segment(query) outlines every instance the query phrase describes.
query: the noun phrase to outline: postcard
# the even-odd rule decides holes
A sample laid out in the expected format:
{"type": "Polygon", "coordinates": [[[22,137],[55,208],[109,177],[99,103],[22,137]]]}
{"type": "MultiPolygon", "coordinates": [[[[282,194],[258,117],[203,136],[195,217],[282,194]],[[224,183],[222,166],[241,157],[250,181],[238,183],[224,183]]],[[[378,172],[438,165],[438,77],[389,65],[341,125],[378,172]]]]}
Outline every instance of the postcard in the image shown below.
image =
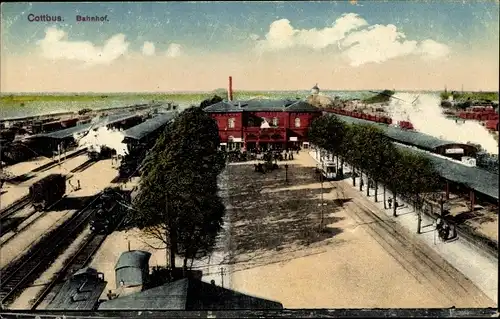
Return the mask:
{"type": "Polygon", "coordinates": [[[0,192],[0,301],[2,312],[55,315],[71,311],[98,316],[139,315],[146,311],[184,311],[217,317],[217,311],[232,310],[235,316],[296,316],[310,313],[343,315],[364,309],[373,315],[429,314],[413,310],[434,308],[434,316],[459,316],[453,309],[476,308],[466,314],[491,315],[498,302],[499,1],[359,1],[295,1],[89,2],[3,3],[1,13],[0,192]]]}

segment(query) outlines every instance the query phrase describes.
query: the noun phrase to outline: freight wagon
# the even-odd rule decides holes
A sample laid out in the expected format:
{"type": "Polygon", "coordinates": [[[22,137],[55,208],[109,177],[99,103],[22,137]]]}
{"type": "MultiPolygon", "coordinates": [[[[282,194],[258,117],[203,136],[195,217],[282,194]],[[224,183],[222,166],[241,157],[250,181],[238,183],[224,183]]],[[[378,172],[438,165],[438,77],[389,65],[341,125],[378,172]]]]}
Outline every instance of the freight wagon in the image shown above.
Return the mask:
{"type": "Polygon", "coordinates": [[[50,206],[54,204],[61,199],[64,195],[66,191],[66,176],[59,174],[52,174],[34,183],[29,189],[29,194],[33,206],[37,211],[41,211],[46,210],[50,206]]]}

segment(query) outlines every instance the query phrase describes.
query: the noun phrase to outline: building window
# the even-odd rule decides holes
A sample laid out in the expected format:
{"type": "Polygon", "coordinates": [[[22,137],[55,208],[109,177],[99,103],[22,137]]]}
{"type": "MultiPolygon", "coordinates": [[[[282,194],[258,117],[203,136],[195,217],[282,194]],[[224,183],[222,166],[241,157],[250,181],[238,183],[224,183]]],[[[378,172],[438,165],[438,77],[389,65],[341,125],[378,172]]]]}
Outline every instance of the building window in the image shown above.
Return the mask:
{"type": "Polygon", "coordinates": [[[233,118],[229,118],[228,121],[228,127],[230,128],[234,128],[235,126],[235,119],[233,118]]]}
{"type": "Polygon", "coordinates": [[[278,124],[279,122],[277,117],[274,117],[272,120],[272,125],[274,126],[278,126],[278,124]]]}
{"type": "Polygon", "coordinates": [[[301,118],[295,118],[295,127],[300,127],[301,126],[300,119],[301,118]]]}

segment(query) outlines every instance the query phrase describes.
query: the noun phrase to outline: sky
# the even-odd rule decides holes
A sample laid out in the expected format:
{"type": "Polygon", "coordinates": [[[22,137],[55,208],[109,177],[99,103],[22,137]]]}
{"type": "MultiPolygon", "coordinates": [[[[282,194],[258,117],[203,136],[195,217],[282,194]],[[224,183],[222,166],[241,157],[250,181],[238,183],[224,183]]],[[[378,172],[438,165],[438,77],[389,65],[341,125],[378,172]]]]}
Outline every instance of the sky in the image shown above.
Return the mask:
{"type": "Polygon", "coordinates": [[[308,90],[317,83],[320,88],[331,90],[361,90],[372,89],[425,90],[460,89],[478,91],[499,90],[499,0],[479,1],[352,1],[203,2],[1,3],[1,92],[145,92],[208,91],[227,87],[228,76],[232,76],[234,90],[308,90]],[[104,21],[77,21],[78,16],[99,17],[104,21]]]}

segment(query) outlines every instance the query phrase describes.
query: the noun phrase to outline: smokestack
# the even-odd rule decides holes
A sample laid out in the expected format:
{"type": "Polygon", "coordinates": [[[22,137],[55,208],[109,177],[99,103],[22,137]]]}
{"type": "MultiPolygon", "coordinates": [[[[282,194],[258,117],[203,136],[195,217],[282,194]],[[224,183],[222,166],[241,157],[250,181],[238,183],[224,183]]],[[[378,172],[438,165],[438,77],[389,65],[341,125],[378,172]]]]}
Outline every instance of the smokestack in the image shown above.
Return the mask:
{"type": "Polygon", "coordinates": [[[232,76],[229,76],[229,81],[228,96],[228,100],[231,101],[233,100],[232,82],[232,76]]]}

